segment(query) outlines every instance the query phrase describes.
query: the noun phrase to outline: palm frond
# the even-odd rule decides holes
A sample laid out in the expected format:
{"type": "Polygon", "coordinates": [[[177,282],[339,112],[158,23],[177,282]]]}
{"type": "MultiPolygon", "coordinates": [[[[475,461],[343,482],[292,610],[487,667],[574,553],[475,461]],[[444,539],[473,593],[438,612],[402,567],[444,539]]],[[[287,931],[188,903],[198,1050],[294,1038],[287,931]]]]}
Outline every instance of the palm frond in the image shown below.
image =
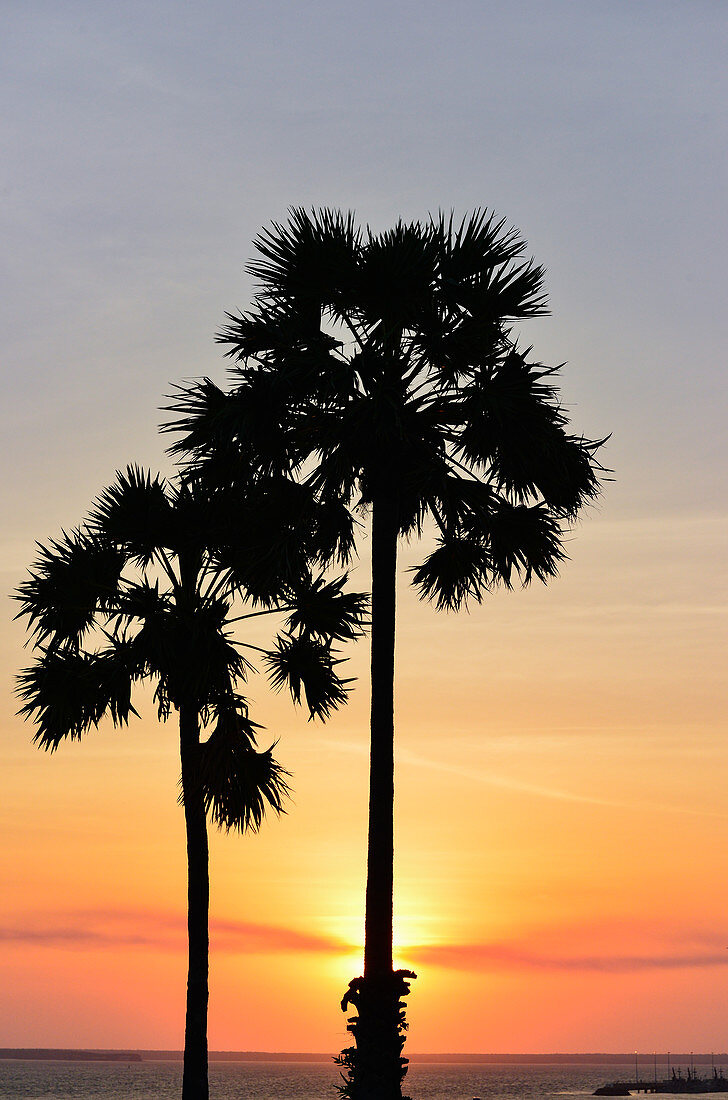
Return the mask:
{"type": "Polygon", "coordinates": [[[287,687],[294,702],[299,706],[304,694],[310,717],[324,719],[334,710],[347,701],[349,680],[343,680],[336,673],[335,666],[341,662],[333,657],[329,646],[315,638],[308,636],[292,636],[284,634],[277,637],[276,646],[265,658],[272,686],[278,691],[287,687]]]}
{"type": "Polygon", "coordinates": [[[125,554],[110,542],[93,539],[85,532],[78,530],[69,533],[63,532],[61,538],[46,545],[38,544],[39,554],[29,572],[29,576],[12,595],[22,606],[17,618],[26,617],[30,632],[36,639],[52,648],[65,643],[78,644],[94,623],[97,613],[111,612],[118,597],[120,576],[125,562],[125,554]]]}
{"type": "Polygon", "coordinates": [[[205,808],[214,823],[221,829],[258,832],[267,809],[271,809],[278,814],[285,813],[284,802],[291,793],[287,781],[289,775],[273,757],[273,747],[263,751],[256,750],[256,730],[261,728],[240,712],[240,708],[237,704],[220,717],[208,740],[199,746],[199,777],[205,808]]]}
{"type": "Polygon", "coordinates": [[[439,513],[448,530],[472,536],[481,541],[480,529],[485,523],[497,501],[497,496],[491,484],[474,477],[465,477],[457,468],[451,467],[438,484],[435,497],[439,513]]]}
{"type": "Polygon", "coordinates": [[[557,369],[529,363],[521,353],[510,352],[496,364],[480,372],[476,381],[462,401],[464,424],[459,437],[459,452],[474,466],[489,466],[495,485],[521,502],[541,496],[553,509],[565,516],[573,516],[587,501],[596,497],[600,490],[600,473],[606,472],[594,456],[605,440],[592,441],[569,435],[565,432],[566,417],[558,402],[557,390],[551,381],[557,369]]]}
{"type": "Polygon", "coordinates": [[[155,697],[161,719],[167,717],[171,706],[179,707],[184,702],[191,702],[201,710],[229,694],[231,682],[244,681],[253,667],[243,655],[233,639],[224,630],[229,605],[223,599],[195,602],[190,608],[178,603],[170,605],[161,603],[157,608],[150,607],[138,632],[130,641],[135,657],[158,681],[155,697]]]}
{"type": "Polygon", "coordinates": [[[26,703],[18,713],[33,720],[36,726],[34,742],[51,751],[55,750],[63,739],[77,740],[92,727],[97,727],[103,717],[109,717],[115,725],[127,724],[130,713],[137,714],[131,702],[132,685],[135,677],[127,659],[126,650],[113,646],[103,652],[92,654],[67,650],[43,650],[34,665],[21,671],[18,677],[17,693],[26,703]]]}
{"type": "Polygon", "coordinates": [[[127,626],[132,619],[143,623],[161,614],[171,612],[173,601],[171,593],[161,591],[158,579],[153,582],[145,578],[140,582],[127,582],[119,593],[114,605],[113,612],[117,617],[116,621],[118,625],[127,626]]]}
{"type": "Polygon", "coordinates": [[[437,219],[430,218],[430,227],[439,245],[439,272],[444,292],[450,286],[456,285],[464,281],[477,279],[492,269],[514,261],[526,251],[526,243],[514,227],[506,228],[506,220],[485,209],[476,209],[456,225],[452,212],[447,218],[442,212],[437,219]]]}
{"type": "Polygon", "coordinates": [[[292,405],[289,380],[279,374],[259,369],[249,371],[243,382],[225,396],[212,383],[196,388],[188,388],[182,398],[170,409],[183,412],[183,417],[167,426],[167,430],[179,431],[182,437],[170,450],[176,454],[190,453],[197,458],[209,451],[227,454],[237,448],[249,466],[249,476],[281,474],[296,466],[300,460],[297,456],[292,429],[292,405]]]}
{"type": "Polygon", "coordinates": [[[358,290],[357,313],[369,326],[378,326],[373,335],[376,342],[386,341],[398,332],[413,327],[430,305],[437,268],[437,248],[427,227],[417,222],[408,224],[400,221],[392,229],[376,236],[370,233],[362,251],[358,290]]]}
{"type": "Polygon", "coordinates": [[[91,533],[120,546],[130,558],[143,566],[148,565],[159,548],[176,549],[178,533],[173,510],[168,497],[164,480],[131,464],[124,472],[118,471],[116,481],[97,498],[88,522],[91,533]]]}
{"type": "Polygon", "coordinates": [[[545,269],[531,260],[517,265],[507,265],[485,274],[469,293],[460,295],[462,302],[471,312],[484,320],[495,319],[501,322],[548,315],[547,296],[544,287],[545,269]]]}
{"type": "Polygon", "coordinates": [[[261,284],[261,295],[276,301],[296,301],[301,309],[308,304],[308,324],[311,329],[320,327],[321,309],[340,307],[342,302],[351,297],[358,275],[357,271],[361,232],[356,226],[353,214],[326,209],[308,212],[302,208],[292,208],[286,224],[276,222],[261,232],[253,244],[259,256],[247,266],[248,273],[261,284]]]}
{"type": "Polygon", "coordinates": [[[308,429],[312,452],[318,455],[318,464],[308,480],[311,487],[318,492],[323,500],[340,500],[344,507],[348,509],[368,453],[363,444],[366,434],[366,427],[361,423],[364,419],[357,403],[342,410],[324,410],[309,417],[308,429]]]}
{"type": "Polygon", "coordinates": [[[500,581],[509,589],[512,585],[512,575],[516,573],[524,587],[529,584],[534,575],[543,582],[557,575],[559,564],[567,557],[562,546],[563,533],[558,521],[542,503],[532,506],[510,504],[507,500],[501,500],[489,518],[487,535],[494,580],[500,581]]]}
{"type": "Polygon", "coordinates": [[[230,525],[215,552],[217,565],[228,571],[231,585],[237,588],[255,605],[270,606],[277,602],[290,584],[306,573],[308,568],[311,496],[308,488],[284,478],[265,478],[243,490],[237,510],[230,516],[230,525]]]}
{"type": "Polygon", "coordinates": [[[499,347],[502,339],[502,319],[497,316],[443,311],[435,301],[432,308],[421,317],[410,339],[410,345],[422,360],[433,366],[433,388],[456,387],[475,373],[490,349],[499,347]]]}
{"type": "Polygon", "coordinates": [[[323,641],[332,640],[347,641],[359,637],[364,631],[369,600],[367,594],[355,592],[344,592],[344,588],[349,576],[346,574],[328,582],[324,576],[310,577],[292,587],[291,598],[294,608],[287,620],[289,633],[299,632],[323,641]]]}
{"type": "Polygon", "coordinates": [[[448,535],[438,541],[436,549],[414,570],[413,583],[419,590],[421,598],[434,601],[438,610],[444,609],[457,611],[470,600],[480,603],[491,582],[491,562],[487,548],[475,539],[448,535]]]}
{"type": "Polygon", "coordinates": [[[259,304],[253,311],[226,314],[229,323],[216,335],[216,342],[229,346],[226,355],[244,364],[252,359],[264,364],[284,363],[289,367],[292,363],[300,369],[328,363],[331,350],[342,348],[342,341],[324,331],[317,325],[309,326],[305,305],[303,311],[296,298],[259,304]]]}
{"type": "Polygon", "coordinates": [[[532,480],[546,503],[559,515],[569,519],[574,518],[583,506],[599,496],[602,483],[610,472],[596,459],[596,453],[607,441],[608,437],[598,440],[589,440],[563,433],[556,446],[545,455],[532,480]]]}
{"type": "Polygon", "coordinates": [[[164,411],[177,414],[177,418],[163,423],[161,431],[178,434],[179,438],[168,450],[173,455],[195,455],[210,448],[229,448],[235,443],[238,430],[238,404],[235,393],[226,393],[208,378],[174,386],[164,411]]]}
{"type": "Polygon", "coordinates": [[[312,502],[312,522],[309,548],[312,560],[323,567],[335,563],[344,567],[349,564],[355,552],[355,528],[358,524],[345,502],[334,497],[323,497],[312,502]]]}
{"type": "Polygon", "coordinates": [[[459,450],[472,466],[488,467],[492,465],[502,486],[511,492],[524,496],[534,493],[534,474],[544,458],[563,438],[566,418],[557,400],[557,391],[551,380],[557,369],[527,362],[525,355],[511,351],[480,368],[461,400],[459,410],[462,426],[459,437],[459,450]]]}
{"type": "Polygon", "coordinates": [[[398,472],[397,491],[400,533],[407,538],[420,534],[428,510],[434,510],[435,503],[441,495],[448,473],[444,447],[438,431],[434,428],[427,410],[424,414],[403,416],[402,421],[403,436],[398,451],[389,451],[382,479],[385,486],[391,479],[391,466],[395,463],[398,472]]]}

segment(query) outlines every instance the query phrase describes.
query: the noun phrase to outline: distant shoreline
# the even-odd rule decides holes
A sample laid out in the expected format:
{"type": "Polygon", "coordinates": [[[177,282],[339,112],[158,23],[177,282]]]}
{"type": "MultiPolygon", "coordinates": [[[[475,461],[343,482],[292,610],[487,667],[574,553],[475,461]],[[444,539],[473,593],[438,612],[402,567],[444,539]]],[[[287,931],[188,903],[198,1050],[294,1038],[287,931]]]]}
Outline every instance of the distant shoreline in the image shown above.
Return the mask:
{"type": "MultiPolygon", "coordinates": [[[[635,1053],[555,1053],[449,1053],[411,1054],[411,1063],[441,1064],[582,1065],[634,1065],[635,1053]]],[[[182,1052],[178,1050],[112,1050],[57,1048],[0,1048],[0,1059],[7,1060],[109,1061],[116,1062],[182,1061],[182,1052]]],[[[252,1051],[210,1051],[209,1060],[213,1062],[296,1062],[329,1063],[334,1055],[330,1053],[252,1051]]],[[[683,1064],[709,1065],[714,1061],[728,1063],[728,1053],[703,1054],[677,1053],[671,1052],[670,1057],[673,1065],[683,1064]]],[[[640,1055],[641,1065],[653,1065],[653,1054],[640,1055]]],[[[666,1055],[657,1053],[658,1065],[664,1061],[666,1055]]]]}

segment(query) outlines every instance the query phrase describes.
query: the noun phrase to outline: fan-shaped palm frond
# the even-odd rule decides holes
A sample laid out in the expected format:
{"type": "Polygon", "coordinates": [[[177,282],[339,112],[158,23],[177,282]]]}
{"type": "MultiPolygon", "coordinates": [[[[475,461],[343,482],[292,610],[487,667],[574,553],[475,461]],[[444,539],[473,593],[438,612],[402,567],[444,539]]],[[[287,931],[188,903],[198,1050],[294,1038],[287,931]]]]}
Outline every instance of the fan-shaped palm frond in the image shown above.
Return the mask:
{"type": "Polygon", "coordinates": [[[360,260],[361,275],[355,309],[361,320],[371,327],[373,339],[379,344],[395,337],[405,329],[416,326],[421,315],[431,302],[433,269],[436,263],[436,243],[426,227],[417,222],[407,224],[400,221],[390,230],[378,235],[370,232],[360,260]]]}
{"type": "Polygon", "coordinates": [[[276,647],[267,654],[265,660],[268,667],[271,684],[278,691],[287,686],[294,702],[300,705],[303,692],[310,717],[324,719],[347,700],[349,680],[341,679],[337,674],[334,667],[342,661],[333,657],[330,647],[316,638],[305,635],[293,636],[281,633],[276,640],[276,647]]]}
{"type": "Polygon", "coordinates": [[[432,386],[434,390],[449,394],[457,391],[462,381],[472,375],[488,355],[483,350],[497,348],[502,340],[502,329],[498,318],[484,316],[479,313],[459,312],[443,317],[441,305],[434,300],[431,309],[423,314],[411,338],[411,348],[422,361],[433,364],[432,386]]]}
{"type": "Polygon", "coordinates": [[[493,486],[472,476],[465,476],[456,469],[450,468],[437,484],[433,495],[434,505],[445,527],[449,532],[464,534],[477,540],[487,526],[488,518],[499,499],[493,486]]]}
{"type": "Polygon", "coordinates": [[[307,572],[309,555],[307,547],[307,537],[310,529],[309,496],[303,487],[284,479],[268,479],[251,488],[250,492],[241,499],[238,509],[231,517],[231,526],[215,550],[215,559],[219,567],[227,571],[233,588],[243,592],[256,605],[267,607],[274,605],[288,586],[307,572]]]}
{"type": "Polygon", "coordinates": [[[231,679],[244,681],[252,667],[225,629],[227,605],[223,600],[202,600],[188,608],[174,604],[167,606],[163,604],[147,613],[139,630],[129,641],[136,658],[158,681],[156,696],[160,717],[167,717],[171,706],[179,707],[186,702],[202,711],[228,692],[231,679]]]}
{"type": "Polygon", "coordinates": [[[89,654],[67,650],[42,650],[34,665],[22,671],[18,677],[18,694],[25,702],[19,714],[32,718],[37,726],[34,741],[43,748],[54,751],[63,739],[78,740],[92,727],[97,727],[104,716],[109,716],[115,725],[127,724],[130,713],[137,714],[130,700],[134,676],[125,657],[127,653],[115,645],[99,653],[89,654]]]}
{"type": "Polygon", "coordinates": [[[343,591],[348,579],[348,574],[344,575],[328,582],[323,576],[309,578],[292,589],[291,598],[294,608],[287,620],[289,633],[299,632],[320,639],[331,639],[341,641],[352,640],[362,635],[365,626],[368,598],[360,593],[343,591]]]}
{"type": "Polygon", "coordinates": [[[38,544],[39,555],[27,578],[12,596],[21,603],[21,610],[16,617],[27,617],[29,630],[40,643],[46,643],[51,650],[65,643],[77,645],[92,627],[98,613],[112,609],[125,559],[125,553],[111,542],[95,540],[82,531],[72,531],[46,545],[38,544]]]}
{"type": "Polygon", "coordinates": [[[506,218],[497,218],[493,213],[483,209],[476,209],[456,226],[453,213],[447,217],[441,212],[437,219],[431,217],[430,224],[438,245],[439,255],[439,273],[443,291],[464,281],[477,279],[493,269],[514,261],[524,253],[526,244],[514,228],[506,228],[506,218]]]}
{"type": "Polygon", "coordinates": [[[161,426],[162,431],[179,433],[179,438],[170,448],[170,454],[185,454],[188,461],[188,477],[197,467],[204,468],[205,481],[211,486],[226,485],[234,477],[240,484],[248,480],[256,460],[240,429],[241,404],[236,393],[226,394],[209,379],[174,386],[168,411],[183,414],[161,426]]]}
{"type": "Polygon", "coordinates": [[[221,402],[211,385],[206,393],[197,395],[199,414],[194,413],[192,407],[183,421],[189,427],[188,438],[193,442],[212,429],[220,447],[227,450],[233,441],[241,448],[253,471],[269,476],[282,475],[298,465],[288,388],[273,374],[261,370],[250,374],[227,402],[221,402]],[[214,410],[212,416],[204,407],[202,397],[214,410]]]}
{"type": "Polygon", "coordinates": [[[125,472],[118,472],[116,481],[98,497],[89,519],[89,530],[121,548],[130,558],[146,567],[160,548],[175,550],[178,533],[173,509],[169,500],[163,479],[130,464],[125,472]]]}
{"type": "Polygon", "coordinates": [[[229,346],[226,355],[245,365],[256,360],[263,366],[285,366],[288,381],[310,382],[317,374],[322,380],[327,368],[331,369],[338,362],[332,354],[343,347],[342,340],[331,333],[322,331],[318,326],[311,328],[306,325],[299,299],[292,297],[258,304],[256,308],[246,313],[226,314],[229,324],[216,336],[216,341],[229,346]]]}
{"type": "Polygon", "coordinates": [[[289,774],[277,763],[272,754],[273,747],[259,752],[255,747],[255,731],[261,728],[241,714],[238,708],[233,706],[228,713],[221,717],[207,741],[199,745],[199,779],[206,812],[218,827],[226,830],[259,831],[267,807],[279,814],[285,812],[284,803],[290,792],[287,780],[289,774]]]}
{"type": "Polygon", "coordinates": [[[173,606],[173,597],[171,593],[160,590],[160,581],[155,578],[154,583],[146,578],[139,582],[129,581],[120,588],[109,610],[110,623],[116,635],[126,633],[132,623],[143,623],[158,616],[171,613],[173,606]]]}
{"type": "Polygon", "coordinates": [[[306,320],[315,328],[319,328],[321,307],[338,307],[354,294],[357,282],[357,258],[362,232],[356,227],[353,215],[326,209],[309,213],[302,208],[292,208],[286,224],[273,223],[269,229],[264,229],[254,243],[260,258],[249,264],[247,270],[261,285],[261,294],[274,300],[296,301],[313,305],[306,320]]]}
{"type": "Polygon", "coordinates": [[[312,515],[310,541],[310,548],[313,559],[317,564],[324,566],[334,563],[343,567],[349,564],[355,552],[355,529],[358,525],[349,509],[343,501],[335,497],[324,496],[319,499],[312,497],[312,515]]]}
{"type": "Polygon", "coordinates": [[[558,520],[551,515],[547,506],[542,504],[532,506],[514,505],[502,499],[489,517],[488,540],[494,579],[502,581],[507,587],[511,587],[513,571],[517,574],[524,585],[529,584],[533,575],[543,582],[557,575],[559,563],[566,558],[562,545],[563,534],[558,520]]]}
{"type": "Polygon", "coordinates": [[[460,410],[463,425],[458,441],[460,451],[468,463],[485,468],[494,462],[498,476],[508,490],[520,488],[520,479],[528,462],[538,466],[538,458],[556,445],[563,434],[564,417],[555,399],[556,389],[541,380],[553,374],[555,370],[529,364],[521,354],[508,353],[501,359],[478,370],[471,386],[467,388],[460,410]]]}
{"type": "Polygon", "coordinates": [[[446,536],[438,542],[437,548],[415,569],[413,582],[419,590],[421,597],[434,601],[438,609],[457,610],[471,599],[479,603],[489,587],[492,567],[488,549],[476,540],[464,537],[446,536]]]}
{"type": "Polygon", "coordinates": [[[608,472],[596,458],[596,452],[608,439],[590,440],[564,433],[553,450],[544,455],[541,467],[535,474],[533,481],[544,502],[556,515],[569,519],[575,518],[583,506],[598,497],[601,491],[601,483],[608,472]]]}
{"type": "Polygon", "coordinates": [[[505,322],[548,314],[547,297],[543,289],[545,272],[543,268],[529,261],[517,265],[498,268],[486,273],[472,289],[461,288],[460,295],[462,305],[486,319],[495,319],[505,322]]]}

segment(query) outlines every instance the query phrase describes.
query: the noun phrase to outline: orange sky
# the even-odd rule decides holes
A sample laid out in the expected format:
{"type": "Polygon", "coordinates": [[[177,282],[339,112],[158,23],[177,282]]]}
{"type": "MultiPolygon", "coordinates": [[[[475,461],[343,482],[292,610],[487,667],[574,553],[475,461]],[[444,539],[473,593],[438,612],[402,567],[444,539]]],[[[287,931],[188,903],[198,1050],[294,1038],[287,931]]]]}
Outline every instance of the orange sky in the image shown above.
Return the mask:
{"type": "MultiPolygon", "coordinates": [[[[437,615],[405,586],[415,550],[404,548],[398,644],[396,921],[398,959],[419,971],[409,1003],[411,1051],[725,1050],[728,1012],[728,743],[725,734],[726,592],[725,263],[728,8],[701,0],[686,4],[482,3],[404,2],[239,5],[230,0],[110,4],[4,5],[0,84],[6,103],[0,218],[7,266],[0,303],[3,361],[0,590],[14,589],[34,555],[34,544],[79,521],[94,496],[130,461],[165,470],[159,408],[173,380],[207,374],[223,385],[225,366],[212,334],[252,293],[243,269],[257,232],[293,204],[352,208],[376,230],[441,209],[461,214],[485,204],[516,226],[545,270],[553,317],[529,324],[522,337],[547,364],[566,361],[562,391],[576,430],[593,438],[613,432],[604,456],[618,478],[574,533],[561,577],[547,588],[496,595],[467,615],[437,615]]],[[[181,1047],[183,1030],[185,855],[176,730],[158,726],[150,705],[127,732],[106,728],[47,757],[30,744],[32,730],[14,716],[13,676],[28,657],[8,599],[0,643],[0,1045],[181,1047]]],[[[361,963],[367,764],[367,642],[350,653],[359,684],[349,706],[325,726],[309,723],[256,684],[254,717],[266,725],[296,791],[289,815],[252,837],[213,835],[210,1042],[213,1048],[339,1051],[347,1038],[338,1000],[361,963]]],[[[365,542],[355,587],[368,587],[365,542]]]]}
{"type": "MultiPolygon", "coordinates": [[[[722,733],[720,647],[725,595],[711,586],[712,602],[705,607],[697,590],[717,579],[724,525],[714,516],[691,521],[609,520],[609,492],[600,513],[594,511],[580,528],[562,577],[549,588],[499,595],[465,616],[440,616],[401,586],[398,664],[397,956],[420,973],[411,998],[412,1050],[720,1049],[728,962],[724,915],[728,898],[728,755],[722,733]],[[702,574],[686,569],[686,551],[700,542],[702,574]]],[[[177,751],[174,725],[159,728],[148,706],[143,719],[121,734],[109,728],[48,757],[28,745],[30,730],[7,718],[3,729],[2,830],[2,982],[14,995],[2,998],[0,1029],[4,1044],[180,1046],[185,971],[183,819],[176,802],[177,751]]],[[[213,1048],[333,1050],[346,1038],[336,1003],[361,958],[366,792],[366,682],[360,682],[350,706],[325,726],[306,722],[256,685],[257,714],[281,740],[279,756],[294,774],[295,802],[286,818],[268,823],[259,837],[213,836],[210,1040],[213,1048]]],[[[360,676],[366,672],[366,643],[361,643],[350,662],[360,676]]],[[[17,633],[3,658],[18,659],[17,633]]],[[[413,548],[403,548],[403,567],[414,560],[413,548]]]]}

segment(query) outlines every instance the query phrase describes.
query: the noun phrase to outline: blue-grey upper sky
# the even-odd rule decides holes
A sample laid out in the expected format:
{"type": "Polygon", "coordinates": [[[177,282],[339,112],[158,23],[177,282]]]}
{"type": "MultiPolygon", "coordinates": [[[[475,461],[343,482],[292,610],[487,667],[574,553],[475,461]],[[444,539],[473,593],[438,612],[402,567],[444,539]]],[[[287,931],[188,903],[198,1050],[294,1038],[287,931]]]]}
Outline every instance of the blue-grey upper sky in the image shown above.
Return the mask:
{"type": "Polygon", "coordinates": [[[73,521],[116,466],[136,458],[155,466],[165,463],[155,430],[162,396],[174,379],[208,372],[222,378],[223,360],[211,339],[226,310],[246,305],[251,288],[243,269],[258,228],[294,204],[347,206],[376,227],[441,208],[491,207],[521,229],[538,261],[547,266],[553,318],[533,323],[527,337],[546,361],[565,361],[564,398],[572,405],[575,426],[589,435],[614,433],[605,458],[619,475],[607,504],[617,512],[713,511],[723,506],[719,468],[724,457],[725,233],[728,7],[723,0],[474,0],[399,2],[136,2],[5,2],[2,12],[3,153],[0,174],[5,265],[3,323],[5,472],[11,471],[4,510],[10,538],[24,540],[73,521]]]}

